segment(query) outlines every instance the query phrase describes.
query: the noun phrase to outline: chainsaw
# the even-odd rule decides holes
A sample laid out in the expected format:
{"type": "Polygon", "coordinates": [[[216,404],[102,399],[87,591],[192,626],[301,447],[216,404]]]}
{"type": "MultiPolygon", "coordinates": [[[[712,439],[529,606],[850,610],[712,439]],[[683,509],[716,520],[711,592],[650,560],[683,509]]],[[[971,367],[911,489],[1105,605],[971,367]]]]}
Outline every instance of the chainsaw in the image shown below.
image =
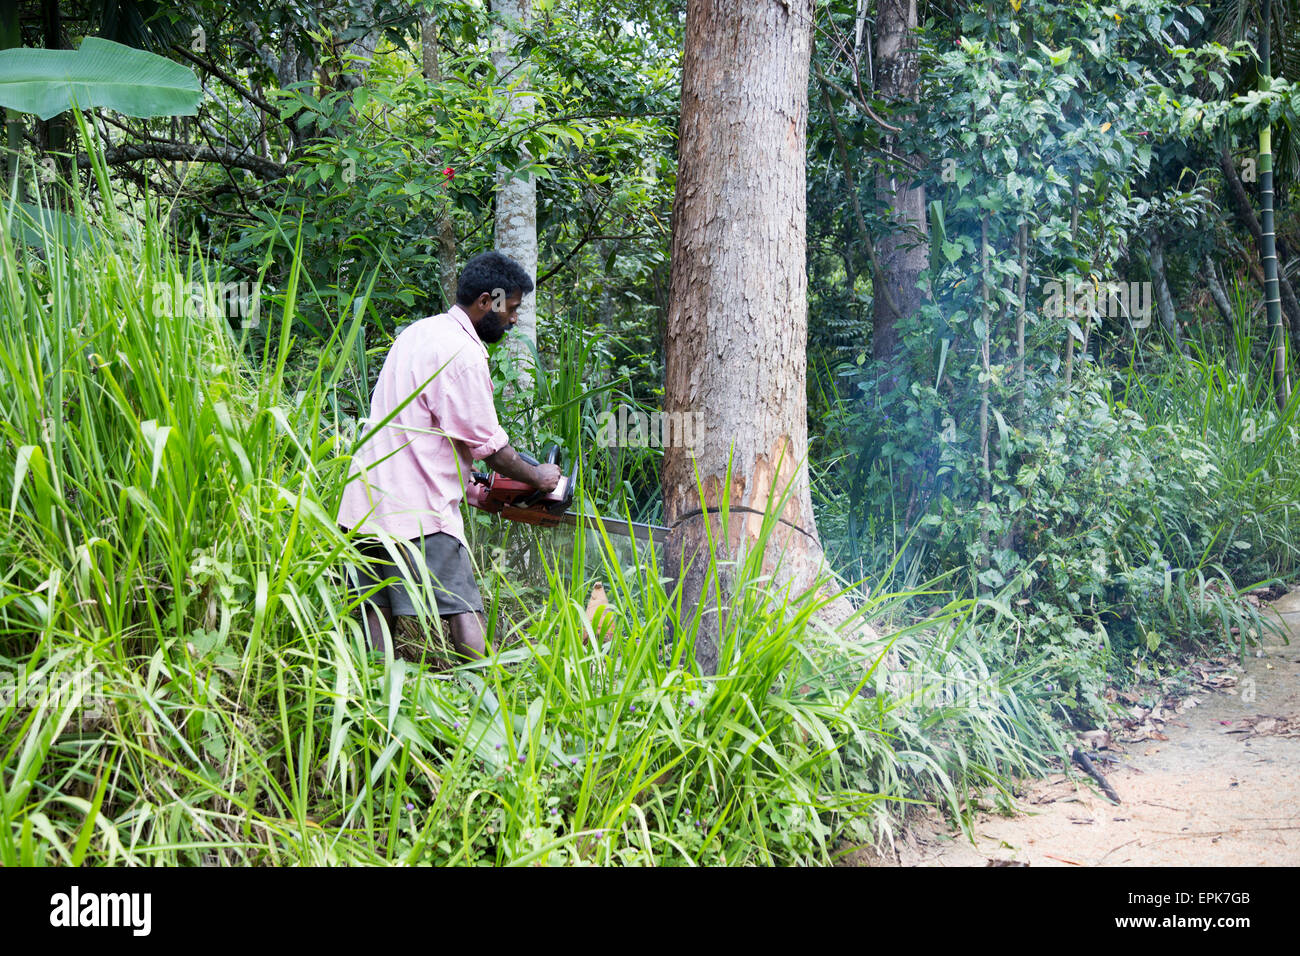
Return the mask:
{"type": "MultiPolygon", "coordinates": [[[[498,474],[472,473],[472,481],[485,487],[484,499],[476,506],[481,510],[498,515],[507,520],[543,527],[570,526],[589,528],[644,540],[648,538],[660,545],[666,540],[668,529],[664,526],[578,514],[570,509],[576,485],[578,464],[575,460],[572,470],[566,475],[562,473],[554,491],[544,492],[529,484],[498,474]]],[[[559,445],[550,445],[543,463],[561,466],[559,445]]],[[[520,459],[535,467],[542,463],[527,453],[519,451],[520,459]]]]}

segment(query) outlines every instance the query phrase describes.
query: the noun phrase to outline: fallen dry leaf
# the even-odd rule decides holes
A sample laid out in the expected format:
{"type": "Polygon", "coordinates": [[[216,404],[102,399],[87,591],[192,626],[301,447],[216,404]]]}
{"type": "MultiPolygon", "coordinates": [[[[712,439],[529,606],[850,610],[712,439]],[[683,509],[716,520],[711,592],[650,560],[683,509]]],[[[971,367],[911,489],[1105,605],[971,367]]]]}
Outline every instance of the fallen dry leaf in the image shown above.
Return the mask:
{"type": "Polygon", "coordinates": [[[1095,729],[1081,732],[1077,735],[1078,739],[1089,748],[1096,750],[1105,749],[1109,748],[1111,741],[1111,736],[1109,732],[1103,729],[1095,729]]]}
{"type": "Polygon", "coordinates": [[[1293,715],[1283,717],[1267,715],[1256,715],[1249,717],[1241,718],[1238,726],[1232,728],[1226,733],[1242,733],[1251,736],[1274,736],[1295,737],[1300,736],[1300,716],[1293,715]]]}

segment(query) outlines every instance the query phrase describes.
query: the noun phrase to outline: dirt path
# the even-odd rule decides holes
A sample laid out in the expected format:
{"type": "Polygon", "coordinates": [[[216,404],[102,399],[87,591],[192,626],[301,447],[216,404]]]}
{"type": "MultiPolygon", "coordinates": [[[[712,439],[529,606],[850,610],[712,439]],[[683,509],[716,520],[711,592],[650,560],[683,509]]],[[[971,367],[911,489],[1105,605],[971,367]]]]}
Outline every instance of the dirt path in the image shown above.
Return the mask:
{"type": "Polygon", "coordinates": [[[1123,802],[1118,807],[1084,784],[1061,775],[1027,783],[1019,795],[1022,813],[1012,818],[983,813],[975,823],[976,845],[936,824],[913,832],[910,846],[900,846],[896,866],[982,866],[1010,862],[1037,866],[1260,865],[1300,864],[1300,590],[1293,590],[1272,606],[1292,635],[1288,646],[1275,635],[1266,636],[1261,656],[1250,656],[1234,687],[1198,696],[1198,705],[1169,717],[1162,730],[1168,739],[1122,744],[1117,763],[1101,767],[1123,802]]]}

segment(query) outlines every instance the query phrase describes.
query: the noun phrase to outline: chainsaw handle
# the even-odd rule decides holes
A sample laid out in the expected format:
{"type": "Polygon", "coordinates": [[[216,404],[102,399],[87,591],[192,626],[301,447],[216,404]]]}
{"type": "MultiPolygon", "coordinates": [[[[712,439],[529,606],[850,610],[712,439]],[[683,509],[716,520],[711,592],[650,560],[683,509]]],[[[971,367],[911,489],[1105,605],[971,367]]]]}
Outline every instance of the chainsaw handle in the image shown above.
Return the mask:
{"type": "MultiPolygon", "coordinates": [[[[577,463],[576,458],[574,468],[567,480],[562,473],[560,479],[563,485],[557,485],[557,489],[562,488],[562,501],[548,500],[548,495],[553,494],[530,486],[525,482],[500,475],[489,475],[477,472],[471,472],[471,481],[484,486],[488,491],[479,509],[498,514],[507,503],[513,511],[535,509],[540,505],[542,511],[559,514],[566,509],[572,497],[577,463]]],[[[544,456],[546,464],[560,464],[560,449],[558,445],[552,445],[547,448],[544,456]]],[[[539,467],[541,463],[531,455],[516,449],[519,459],[534,468],[539,467]]]]}
{"type": "MultiPolygon", "coordinates": [[[[559,464],[560,454],[560,446],[553,443],[547,447],[543,457],[545,464],[559,464]]],[[[549,493],[539,489],[537,492],[520,501],[517,506],[523,508],[530,507],[544,500],[549,493]]],[[[523,452],[518,452],[520,459],[537,468],[542,462],[523,452]]]]}
{"type": "Polygon", "coordinates": [[[563,499],[550,505],[547,509],[554,514],[561,514],[566,510],[572,501],[575,491],[575,485],[580,459],[575,456],[572,468],[568,476],[561,479],[566,482],[563,499]]]}
{"type": "Polygon", "coordinates": [[[501,503],[492,501],[493,480],[494,475],[473,471],[468,485],[476,485],[481,486],[482,490],[480,499],[476,504],[467,489],[467,498],[470,502],[471,506],[489,513],[498,513],[501,507],[501,503]]]}

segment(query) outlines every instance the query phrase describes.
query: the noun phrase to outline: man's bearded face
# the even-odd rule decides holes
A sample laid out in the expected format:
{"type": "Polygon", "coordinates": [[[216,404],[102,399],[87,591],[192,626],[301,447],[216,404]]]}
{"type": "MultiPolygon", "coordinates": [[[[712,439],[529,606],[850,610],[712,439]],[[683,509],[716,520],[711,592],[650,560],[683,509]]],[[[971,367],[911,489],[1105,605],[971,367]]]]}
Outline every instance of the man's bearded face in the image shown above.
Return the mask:
{"type": "Polygon", "coordinates": [[[499,300],[503,305],[488,311],[475,327],[478,335],[484,343],[491,344],[498,343],[517,321],[517,313],[523,296],[517,293],[504,299],[495,298],[493,303],[494,307],[499,300]]]}
{"type": "Polygon", "coordinates": [[[510,328],[511,324],[503,313],[493,311],[488,313],[478,324],[476,328],[477,334],[484,343],[493,344],[499,342],[510,328]]]}

